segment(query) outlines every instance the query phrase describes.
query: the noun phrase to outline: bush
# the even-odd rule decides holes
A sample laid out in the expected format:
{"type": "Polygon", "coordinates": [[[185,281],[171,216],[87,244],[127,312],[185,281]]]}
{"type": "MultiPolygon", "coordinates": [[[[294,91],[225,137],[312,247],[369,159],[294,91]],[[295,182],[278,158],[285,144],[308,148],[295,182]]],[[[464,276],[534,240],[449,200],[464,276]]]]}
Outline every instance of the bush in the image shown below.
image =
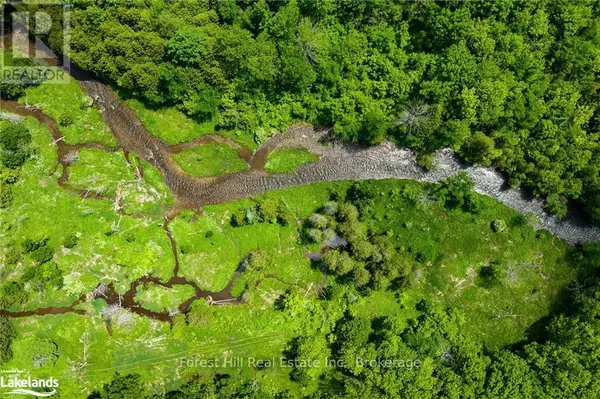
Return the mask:
{"type": "Polygon", "coordinates": [[[353,271],[356,266],[356,262],[351,258],[347,252],[336,250],[329,250],[324,253],[322,261],[326,268],[331,272],[339,276],[343,276],[353,271]]]}
{"type": "Polygon", "coordinates": [[[471,214],[476,214],[480,213],[483,207],[483,203],[480,197],[479,197],[472,193],[471,193],[466,196],[465,201],[462,207],[462,209],[466,212],[473,213],[471,214]]]}
{"type": "Polygon", "coordinates": [[[338,219],[341,221],[357,221],[359,216],[358,209],[354,205],[347,203],[343,203],[345,204],[340,205],[338,209],[338,219]]]}
{"type": "Polygon", "coordinates": [[[246,209],[244,219],[246,224],[250,224],[249,225],[253,224],[259,220],[259,218],[257,212],[255,208],[251,207],[246,209]]]}
{"type": "Polygon", "coordinates": [[[364,239],[359,239],[351,242],[352,248],[352,254],[356,259],[365,260],[371,257],[374,253],[375,248],[368,240],[364,239]]]}
{"type": "Polygon", "coordinates": [[[501,233],[507,230],[507,225],[505,221],[500,219],[496,220],[494,220],[491,225],[492,230],[496,233],[501,233]]]}
{"type": "Polygon", "coordinates": [[[0,289],[0,307],[4,308],[8,308],[14,305],[26,303],[29,294],[25,291],[22,283],[14,281],[4,283],[0,289]]]}
{"type": "Polygon", "coordinates": [[[54,253],[53,249],[47,246],[43,246],[35,250],[30,253],[31,258],[40,265],[45,263],[49,261],[53,258],[54,253]]]}
{"type": "Polygon", "coordinates": [[[4,209],[7,208],[12,204],[13,200],[12,189],[9,185],[0,183],[0,208],[4,209]]]}
{"type": "Polygon", "coordinates": [[[356,284],[360,286],[364,286],[368,284],[369,284],[371,278],[371,274],[364,266],[360,266],[353,269],[352,273],[353,275],[353,279],[356,284]]]}
{"type": "Polygon", "coordinates": [[[246,261],[246,270],[250,272],[253,271],[258,271],[269,265],[272,259],[268,253],[260,249],[256,249],[249,254],[246,261]]]}
{"type": "Polygon", "coordinates": [[[60,289],[63,285],[63,273],[55,263],[45,263],[39,266],[29,268],[23,273],[22,280],[32,285],[37,290],[60,289]]]}
{"type": "Polygon", "coordinates": [[[501,284],[505,279],[506,275],[506,271],[505,267],[497,263],[490,264],[492,265],[482,267],[479,274],[484,286],[488,287],[492,287],[501,284]]]}
{"type": "Polygon", "coordinates": [[[323,229],[327,228],[328,224],[328,220],[326,216],[317,213],[313,213],[309,218],[308,221],[309,225],[317,229],[323,230],[323,229]]]}
{"type": "Polygon", "coordinates": [[[285,204],[286,203],[280,202],[277,207],[277,219],[279,223],[283,226],[285,226],[292,225],[296,220],[293,214],[285,204]]]}
{"type": "Polygon", "coordinates": [[[73,235],[75,234],[71,235],[70,235],[65,238],[62,245],[66,248],[70,249],[76,246],[78,242],[78,238],[77,235],[73,235]]]}
{"type": "Polygon", "coordinates": [[[5,254],[4,258],[4,262],[9,265],[13,265],[18,263],[21,259],[21,255],[20,252],[13,248],[10,248],[5,254]]]}
{"type": "Polygon", "coordinates": [[[314,243],[318,243],[322,241],[323,239],[323,233],[321,230],[312,228],[306,230],[305,235],[308,241],[314,243]]]}
{"type": "Polygon", "coordinates": [[[89,96],[84,96],[81,102],[80,108],[83,109],[92,107],[94,103],[93,99],[89,96]]]}
{"type": "Polygon", "coordinates": [[[16,336],[16,331],[14,327],[11,319],[4,317],[0,317],[0,364],[4,364],[13,358],[13,353],[11,349],[11,345],[13,340],[16,336]]]}
{"type": "Polygon", "coordinates": [[[257,208],[259,217],[262,222],[275,223],[278,217],[278,206],[276,202],[272,200],[268,199],[263,199],[265,200],[260,201],[257,208]]]}
{"type": "Polygon", "coordinates": [[[246,222],[245,218],[246,214],[245,210],[240,210],[238,211],[237,211],[232,215],[231,222],[232,225],[238,227],[245,226],[246,222]]]}
{"type": "Polygon", "coordinates": [[[59,124],[64,127],[66,127],[71,125],[74,123],[74,119],[72,115],[70,114],[64,113],[60,115],[59,114],[58,120],[59,124]]]}
{"type": "Polygon", "coordinates": [[[43,238],[33,239],[29,238],[25,238],[22,244],[25,253],[30,253],[42,247],[46,246],[49,240],[48,236],[43,238]]]}
{"type": "Polygon", "coordinates": [[[338,203],[334,201],[328,201],[323,205],[322,212],[327,215],[332,216],[336,214],[338,210],[338,203]]]}

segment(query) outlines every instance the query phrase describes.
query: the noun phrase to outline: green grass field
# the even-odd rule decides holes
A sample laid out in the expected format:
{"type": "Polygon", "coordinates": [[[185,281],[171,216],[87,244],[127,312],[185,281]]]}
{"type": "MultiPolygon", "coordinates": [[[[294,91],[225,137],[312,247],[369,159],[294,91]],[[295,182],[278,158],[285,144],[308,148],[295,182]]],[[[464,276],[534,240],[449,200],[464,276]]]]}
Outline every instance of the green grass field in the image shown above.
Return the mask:
{"type": "Polygon", "coordinates": [[[148,130],[158,137],[170,144],[176,144],[190,141],[207,134],[216,134],[223,137],[229,138],[238,143],[253,149],[257,146],[252,136],[239,132],[219,130],[215,130],[216,120],[200,121],[189,117],[174,107],[163,107],[156,109],[152,109],[139,100],[133,99],[129,99],[125,101],[137,114],[148,130]]]}
{"type": "Polygon", "coordinates": [[[300,166],[309,163],[317,162],[321,157],[311,153],[305,148],[287,148],[285,149],[277,149],[270,154],[265,165],[265,170],[269,173],[290,173],[296,170],[300,166]]]}
{"type": "Polygon", "coordinates": [[[25,96],[19,99],[19,103],[37,106],[56,121],[68,144],[79,144],[89,142],[97,142],[111,146],[117,145],[116,141],[106,125],[98,109],[92,106],[91,100],[85,93],[76,80],[71,78],[67,84],[55,84],[48,82],[27,89],[25,96]]]}
{"type": "Polygon", "coordinates": [[[135,175],[132,169],[128,165],[122,152],[111,152],[111,153],[96,149],[82,149],[79,153],[76,161],[68,167],[69,177],[69,185],[75,188],[101,194],[114,195],[120,185],[130,183],[135,179],[135,175]]]}
{"type": "Polygon", "coordinates": [[[208,143],[200,146],[185,150],[178,154],[172,156],[182,169],[189,174],[201,177],[217,176],[219,175],[233,173],[245,170],[248,166],[245,161],[239,158],[238,154],[239,150],[233,148],[226,144],[218,143],[208,143]]]}

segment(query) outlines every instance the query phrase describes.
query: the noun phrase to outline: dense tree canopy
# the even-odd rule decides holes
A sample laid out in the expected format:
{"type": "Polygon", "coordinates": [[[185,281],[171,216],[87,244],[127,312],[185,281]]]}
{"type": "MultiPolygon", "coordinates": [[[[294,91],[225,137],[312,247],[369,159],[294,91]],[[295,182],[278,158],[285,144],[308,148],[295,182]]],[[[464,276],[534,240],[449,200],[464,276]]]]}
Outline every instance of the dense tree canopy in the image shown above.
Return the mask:
{"type": "Polygon", "coordinates": [[[599,105],[598,78],[600,71],[600,4],[594,0],[570,1],[537,0],[475,1],[332,0],[240,1],[147,1],[109,2],[97,0],[77,0],[73,8],[72,58],[77,65],[113,81],[152,104],[174,104],[191,116],[218,119],[219,127],[256,135],[259,140],[297,119],[332,126],[334,134],[346,140],[375,143],[387,137],[418,150],[425,165],[431,152],[446,145],[457,149],[470,161],[497,166],[509,175],[512,186],[528,185],[536,195],[548,197],[548,209],[562,216],[568,199],[578,199],[595,219],[600,219],[599,105]]]}

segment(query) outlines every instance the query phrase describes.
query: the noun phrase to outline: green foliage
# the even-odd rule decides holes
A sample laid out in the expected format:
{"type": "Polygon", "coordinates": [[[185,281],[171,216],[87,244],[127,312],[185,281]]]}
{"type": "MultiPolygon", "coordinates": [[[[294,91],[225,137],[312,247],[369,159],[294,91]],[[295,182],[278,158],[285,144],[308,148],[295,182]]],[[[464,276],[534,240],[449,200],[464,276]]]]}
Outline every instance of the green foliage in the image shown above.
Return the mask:
{"type": "MultiPolygon", "coordinates": [[[[468,161],[497,166],[510,177],[513,184],[529,186],[537,196],[550,197],[548,209],[562,216],[566,199],[581,201],[592,217],[598,219],[599,149],[596,128],[598,124],[597,69],[599,35],[596,22],[600,12],[593,2],[520,2],[511,0],[493,7],[486,2],[444,2],[399,4],[388,0],[363,4],[357,2],[288,0],[279,2],[194,2],[184,5],[162,0],[154,2],[109,3],[77,2],[73,6],[72,58],[77,65],[109,80],[152,105],[174,105],[186,114],[204,121],[214,118],[218,127],[261,142],[295,120],[328,125],[339,138],[371,144],[389,137],[418,151],[421,165],[430,166],[432,152],[447,145],[458,150],[468,161]]],[[[16,98],[23,89],[17,86],[2,86],[2,92],[16,98]]]]}
{"type": "Polygon", "coordinates": [[[25,238],[22,243],[22,247],[25,253],[31,253],[41,248],[46,246],[50,238],[46,237],[41,238],[34,239],[30,238],[25,238]]]}
{"type": "Polygon", "coordinates": [[[59,124],[63,127],[71,126],[74,122],[74,118],[73,115],[69,114],[61,114],[58,119],[59,124]]]}
{"type": "Polygon", "coordinates": [[[473,213],[478,213],[481,207],[480,201],[475,196],[473,191],[474,183],[467,174],[463,172],[459,172],[457,176],[449,178],[443,181],[440,187],[436,192],[438,199],[443,206],[449,209],[461,208],[465,211],[473,213]]]}
{"type": "Polygon", "coordinates": [[[11,347],[12,342],[16,336],[16,331],[13,324],[12,320],[8,318],[4,317],[0,317],[0,364],[4,364],[13,358],[13,353],[11,347]]]}
{"type": "Polygon", "coordinates": [[[494,220],[491,225],[492,230],[497,233],[502,233],[506,231],[507,227],[507,225],[505,221],[500,219],[496,220],[494,220]]]}
{"type": "Polygon", "coordinates": [[[274,223],[277,221],[278,213],[278,208],[277,210],[278,205],[276,201],[269,199],[262,199],[258,204],[257,208],[259,217],[262,222],[270,223],[274,223]]]}
{"type": "Polygon", "coordinates": [[[0,182],[0,209],[8,208],[12,203],[13,201],[12,189],[11,186],[4,183],[0,182]]]}
{"type": "Polygon", "coordinates": [[[22,283],[15,281],[11,281],[7,282],[4,282],[2,286],[0,286],[0,308],[9,308],[14,305],[22,304],[26,302],[29,296],[22,283]]]}
{"type": "Polygon", "coordinates": [[[255,223],[257,222],[274,224],[272,223],[278,223],[282,226],[288,226],[294,223],[296,220],[293,214],[283,201],[276,201],[272,199],[265,198],[258,202],[257,207],[250,207],[233,212],[231,219],[231,225],[239,227],[255,223]]]}
{"type": "Polygon", "coordinates": [[[37,263],[41,265],[51,260],[54,254],[54,250],[46,245],[35,250],[30,253],[30,257],[37,263]]]}
{"type": "Polygon", "coordinates": [[[308,220],[308,224],[313,227],[322,230],[328,227],[329,221],[327,217],[323,215],[317,213],[313,213],[309,218],[308,220]]]}
{"type": "Polygon", "coordinates": [[[2,134],[0,134],[0,162],[3,167],[10,169],[17,169],[21,167],[29,156],[28,146],[31,141],[31,135],[25,125],[21,124],[17,124],[1,123],[0,127],[2,127],[2,134]]]}
{"type": "Polygon", "coordinates": [[[55,364],[60,355],[57,344],[48,338],[36,339],[32,341],[27,349],[27,355],[29,364],[35,367],[52,366],[55,364]]]}
{"type": "Polygon", "coordinates": [[[71,234],[64,239],[62,244],[65,248],[70,249],[74,248],[77,245],[78,241],[78,236],[74,234],[71,234]]]}
{"type": "Polygon", "coordinates": [[[468,139],[464,146],[462,152],[466,160],[473,163],[477,163],[486,166],[490,166],[496,158],[497,158],[501,155],[501,151],[496,149],[495,146],[494,140],[481,132],[475,132],[475,134],[468,139]]]}
{"type": "Polygon", "coordinates": [[[201,28],[189,26],[187,26],[178,30],[166,44],[165,49],[166,55],[174,64],[182,66],[199,67],[205,60],[208,54],[207,43],[210,38],[201,28]]]}
{"type": "Polygon", "coordinates": [[[268,267],[272,263],[272,259],[269,254],[264,251],[258,249],[253,251],[247,256],[246,263],[246,269],[248,272],[259,271],[264,268],[268,267]]]}
{"type": "MultiPolygon", "coordinates": [[[[10,81],[6,82],[5,79],[0,80],[0,98],[2,99],[15,100],[21,97],[25,92],[26,88],[31,86],[32,82],[27,80],[27,74],[20,75],[16,74],[13,76],[19,76],[20,80],[21,81],[15,82],[13,77],[10,81]]],[[[30,58],[19,56],[15,57],[14,51],[5,51],[4,49],[0,49],[1,65],[8,68],[6,70],[11,67],[29,67],[34,66],[34,62],[30,58]]],[[[39,82],[35,82],[35,86],[39,84],[39,82]]]]}
{"type": "Polygon", "coordinates": [[[38,291],[45,291],[53,289],[60,289],[63,285],[63,276],[62,272],[55,263],[49,263],[45,262],[42,264],[29,268],[23,273],[22,280],[28,283],[38,291]]]}
{"type": "Polygon", "coordinates": [[[89,398],[100,399],[143,399],[149,397],[145,388],[140,382],[140,376],[137,374],[130,374],[122,375],[116,372],[111,382],[103,386],[99,393],[94,393],[89,398]]]}
{"type": "Polygon", "coordinates": [[[318,378],[328,366],[327,362],[330,352],[327,341],[323,335],[317,335],[315,336],[300,337],[294,341],[290,350],[293,355],[293,363],[294,367],[290,375],[292,379],[298,381],[304,385],[309,385],[316,382],[318,378]]]}

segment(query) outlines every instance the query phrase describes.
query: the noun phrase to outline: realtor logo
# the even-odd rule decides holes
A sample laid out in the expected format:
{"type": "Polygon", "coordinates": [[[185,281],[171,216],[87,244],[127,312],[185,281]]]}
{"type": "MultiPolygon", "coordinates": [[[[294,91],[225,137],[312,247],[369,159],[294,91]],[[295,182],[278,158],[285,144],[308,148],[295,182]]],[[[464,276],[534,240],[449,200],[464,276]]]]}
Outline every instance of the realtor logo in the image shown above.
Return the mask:
{"type": "Polygon", "coordinates": [[[6,0],[0,6],[0,31],[2,35],[0,63],[1,77],[1,84],[38,84],[42,82],[59,84],[68,82],[70,69],[70,47],[69,42],[70,10],[67,2],[52,0],[6,0]],[[55,51],[46,45],[44,41],[48,42],[55,51]]]}

